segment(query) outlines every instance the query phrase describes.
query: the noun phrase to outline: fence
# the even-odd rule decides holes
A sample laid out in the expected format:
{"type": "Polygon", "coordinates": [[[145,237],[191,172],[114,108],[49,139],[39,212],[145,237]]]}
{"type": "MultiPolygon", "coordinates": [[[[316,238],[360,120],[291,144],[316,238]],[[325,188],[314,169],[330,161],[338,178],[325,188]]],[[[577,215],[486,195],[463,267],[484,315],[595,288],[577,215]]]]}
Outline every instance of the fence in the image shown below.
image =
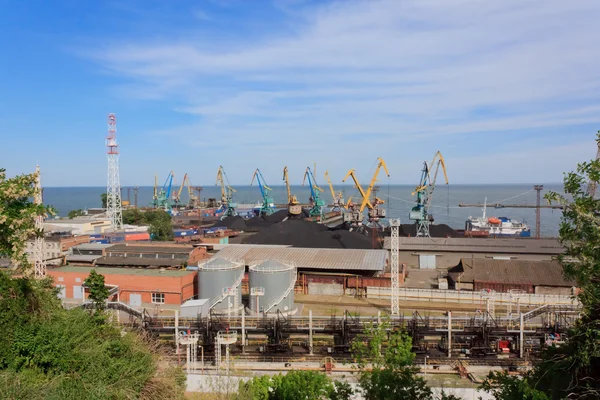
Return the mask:
{"type": "MultiPolygon", "coordinates": [[[[479,291],[464,291],[448,290],[399,288],[399,299],[407,301],[460,303],[467,304],[481,304],[485,302],[484,295],[479,291]]],[[[575,296],[554,295],[532,294],[519,294],[519,300],[522,305],[541,305],[545,304],[564,305],[578,305],[579,302],[575,296]]],[[[389,299],[391,295],[391,288],[385,287],[373,287],[369,286],[367,289],[367,298],[378,299],[389,299]]],[[[495,293],[495,303],[516,303],[517,299],[509,293],[495,293]]]]}

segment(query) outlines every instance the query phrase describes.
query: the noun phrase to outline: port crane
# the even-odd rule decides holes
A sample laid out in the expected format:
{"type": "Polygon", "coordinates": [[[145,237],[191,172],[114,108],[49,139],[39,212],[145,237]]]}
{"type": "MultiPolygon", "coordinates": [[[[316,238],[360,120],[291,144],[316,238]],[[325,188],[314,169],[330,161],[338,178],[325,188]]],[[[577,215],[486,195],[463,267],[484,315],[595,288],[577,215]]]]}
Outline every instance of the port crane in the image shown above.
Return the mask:
{"type": "Polygon", "coordinates": [[[296,196],[291,193],[291,188],[289,183],[288,168],[289,167],[285,166],[283,172],[283,179],[285,182],[287,191],[288,207],[288,213],[291,215],[298,215],[302,213],[302,208],[297,199],[296,196]]]}
{"type": "Polygon", "coordinates": [[[273,213],[273,198],[269,197],[269,193],[272,189],[267,186],[263,176],[259,169],[257,167],[252,178],[251,185],[253,184],[255,180],[256,180],[260,190],[262,198],[262,204],[259,211],[259,215],[269,215],[273,213]]]}
{"type": "Polygon", "coordinates": [[[361,204],[358,208],[356,204],[352,203],[350,198],[346,207],[350,211],[344,214],[344,222],[350,223],[354,227],[361,227],[363,220],[363,212],[366,207],[368,210],[368,224],[371,225],[379,226],[379,220],[386,217],[385,209],[380,209],[379,205],[384,204],[384,201],[375,195],[373,200],[369,199],[374,192],[375,185],[379,173],[382,167],[389,178],[389,173],[387,166],[382,158],[378,158],[378,164],[372,179],[366,191],[363,189],[359,182],[354,169],[349,171],[342,181],[345,182],[348,177],[351,177],[362,198],[361,204]]]}
{"type": "Polygon", "coordinates": [[[312,217],[318,217],[322,219],[323,213],[323,207],[325,206],[325,202],[320,198],[320,192],[323,192],[323,189],[318,186],[314,175],[309,166],[307,168],[304,175],[302,186],[304,186],[306,182],[307,178],[311,192],[310,203],[311,207],[308,214],[312,217]]]}
{"type": "Polygon", "coordinates": [[[416,225],[416,237],[430,237],[429,226],[434,220],[433,216],[429,212],[433,196],[436,186],[436,182],[440,166],[442,167],[446,186],[448,182],[447,172],[444,159],[440,151],[437,151],[434,156],[432,162],[429,164],[424,160],[420,182],[412,194],[417,196],[417,205],[412,208],[409,213],[409,219],[415,221],[416,225]]]}
{"type": "Polygon", "coordinates": [[[224,210],[223,217],[228,217],[237,215],[235,209],[237,205],[233,200],[233,195],[236,191],[229,183],[227,176],[224,169],[222,165],[221,165],[218,170],[215,186],[220,184],[221,190],[221,206],[224,210]]]}
{"type": "Polygon", "coordinates": [[[187,173],[185,173],[179,189],[173,193],[173,202],[175,207],[178,208],[180,205],[181,198],[181,194],[186,183],[188,179],[188,177],[187,173]]]}
{"type": "Polygon", "coordinates": [[[330,188],[333,203],[332,204],[332,211],[341,211],[342,208],[348,208],[344,205],[343,196],[343,195],[341,191],[336,193],[335,191],[329,175],[327,170],[325,172],[324,176],[327,181],[330,188]]]}
{"type": "Polygon", "coordinates": [[[172,187],[172,183],[175,175],[173,171],[170,171],[163,185],[159,190],[158,185],[158,178],[159,177],[155,176],[155,181],[153,199],[153,204],[154,208],[160,208],[166,210],[171,210],[172,206],[171,193],[172,187]]]}

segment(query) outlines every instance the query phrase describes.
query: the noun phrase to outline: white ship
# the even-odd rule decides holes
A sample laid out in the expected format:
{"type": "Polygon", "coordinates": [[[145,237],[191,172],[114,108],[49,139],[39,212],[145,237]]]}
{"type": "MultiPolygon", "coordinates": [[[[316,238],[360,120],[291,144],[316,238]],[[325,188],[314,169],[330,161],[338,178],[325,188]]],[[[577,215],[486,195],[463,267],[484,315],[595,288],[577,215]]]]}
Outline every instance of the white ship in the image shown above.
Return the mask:
{"type": "Polygon", "coordinates": [[[487,197],[484,205],[482,217],[469,217],[465,225],[465,236],[480,237],[530,237],[531,235],[530,229],[525,221],[519,222],[506,217],[486,217],[486,209],[487,197]]]}

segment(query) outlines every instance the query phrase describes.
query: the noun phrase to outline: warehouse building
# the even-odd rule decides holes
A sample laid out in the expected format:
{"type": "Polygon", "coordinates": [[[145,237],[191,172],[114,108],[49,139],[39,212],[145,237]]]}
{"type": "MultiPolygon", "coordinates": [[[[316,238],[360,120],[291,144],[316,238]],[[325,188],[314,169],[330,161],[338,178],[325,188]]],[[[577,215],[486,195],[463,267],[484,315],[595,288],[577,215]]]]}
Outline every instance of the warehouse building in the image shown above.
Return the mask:
{"type": "Polygon", "coordinates": [[[104,256],[96,260],[95,264],[99,266],[112,267],[131,267],[154,268],[179,268],[191,265],[197,265],[199,261],[209,257],[205,248],[201,247],[195,247],[191,245],[176,244],[164,242],[154,242],[150,243],[134,243],[116,244],[104,250],[104,256]]]}
{"type": "Polygon", "coordinates": [[[56,287],[60,288],[59,297],[68,302],[83,302],[87,295],[84,288],[83,283],[93,269],[98,273],[104,276],[106,285],[118,287],[118,300],[134,307],[146,307],[154,305],[178,305],[194,297],[196,290],[196,271],[180,270],[150,269],[116,268],[97,268],[78,266],[65,266],[48,270],[47,274],[53,278],[56,287]]]}
{"type": "MultiPolygon", "coordinates": [[[[557,255],[562,253],[564,249],[556,239],[536,239],[500,238],[434,238],[412,237],[399,237],[399,254],[400,262],[405,264],[409,267],[425,269],[447,269],[457,265],[463,259],[469,258],[484,259],[501,259],[535,261],[550,261],[557,255]]],[[[384,244],[386,251],[391,249],[391,238],[386,236],[384,244]]]]}
{"type": "Polygon", "coordinates": [[[105,250],[114,245],[99,243],[87,243],[85,244],[81,244],[70,248],[66,257],[66,262],[71,265],[77,265],[90,266],[95,265],[95,261],[105,256],[105,250]]]}
{"type": "Polygon", "coordinates": [[[458,290],[469,290],[473,291],[490,290],[505,293],[511,290],[521,290],[527,293],[550,295],[575,295],[575,282],[564,277],[562,266],[556,261],[534,261],[479,259],[462,259],[458,265],[448,270],[449,287],[458,290]]]}
{"type": "MultiPolygon", "coordinates": [[[[87,235],[74,236],[70,235],[52,235],[44,237],[44,259],[48,265],[62,265],[65,257],[68,253],[70,248],[82,243],[88,243],[91,238],[87,235]]],[[[35,239],[33,238],[27,239],[25,251],[27,258],[30,263],[34,263],[34,255],[33,257],[35,239]]]]}

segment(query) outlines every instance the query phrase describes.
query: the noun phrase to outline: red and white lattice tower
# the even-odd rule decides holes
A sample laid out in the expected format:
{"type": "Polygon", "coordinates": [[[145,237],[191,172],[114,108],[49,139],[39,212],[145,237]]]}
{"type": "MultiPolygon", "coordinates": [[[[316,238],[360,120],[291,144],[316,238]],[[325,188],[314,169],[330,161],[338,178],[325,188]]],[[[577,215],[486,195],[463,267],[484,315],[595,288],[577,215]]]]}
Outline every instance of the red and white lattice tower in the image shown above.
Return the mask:
{"type": "Polygon", "coordinates": [[[116,138],[116,117],[113,112],[108,115],[108,134],[106,138],[108,165],[107,198],[107,215],[111,222],[112,228],[116,231],[121,230],[123,226],[122,219],[122,210],[121,193],[118,158],[119,156],[119,150],[116,138]]]}
{"type": "Polygon", "coordinates": [[[391,233],[391,308],[391,315],[400,315],[399,298],[399,272],[400,274],[399,265],[399,235],[400,219],[390,219],[391,233]]]}
{"type": "MultiPolygon", "coordinates": [[[[35,278],[42,278],[46,276],[45,244],[43,230],[44,232],[44,215],[38,215],[35,219],[35,230],[36,230],[33,249],[34,269],[35,278]]],[[[36,168],[36,178],[34,190],[34,202],[37,206],[43,204],[40,169],[39,164],[36,168]]]]}

